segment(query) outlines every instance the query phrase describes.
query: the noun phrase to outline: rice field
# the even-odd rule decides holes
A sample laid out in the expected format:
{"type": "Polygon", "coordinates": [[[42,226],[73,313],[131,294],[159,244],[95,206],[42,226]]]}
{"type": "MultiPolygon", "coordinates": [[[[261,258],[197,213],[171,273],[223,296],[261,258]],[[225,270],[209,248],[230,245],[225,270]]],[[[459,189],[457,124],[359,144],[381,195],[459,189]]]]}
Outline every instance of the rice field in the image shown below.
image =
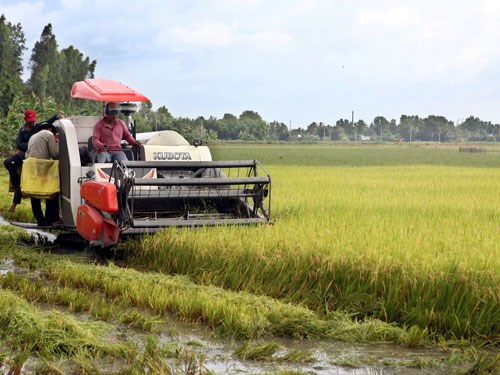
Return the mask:
{"type": "MultiPolygon", "coordinates": [[[[244,342],[232,355],[245,360],[268,360],[278,351],[282,358],[295,358],[315,362],[310,353],[284,350],[273,341],[260,345],[258,340],[278,338],[317,339],[355,343],[387,343],[412,348],[428,346],[443,353],[440,363],[426,356],[395,367],[436,366],[435,373],[448,373],[448,364],[458,357],[460,368],[471,373],[496,373],[500,360],[500,221],[500,149],[486,144],[487,153],[458,153],[458,145],[341,145],[212,144],[213,159],[259,159],[272,177],[271,225],[170,230],[121,243],[112,262],[95,262],[31,244],[22,230],[1,226],[0,254],[22,270],[0,276],[0,363],[12,369],[20,368],[33,353],[43,360],[38,373],[62,373],[69,367],[60,358],[65,358],[78,373],[212,373],[203,365],[203,355],[196,355],[190,344],[159,343],[158,332],[165,331],[172,317],[188,323],[202,323],[219,336],[244,342]]],[[[12,195],[2,195],[0,209],[4,217],[17,220],[31,219],[29,201],[24,201],[14,216],[6,212],[12,195]]],[[[365,362],[342,361],[337,358],[329,363],[341,366],[370,366],[365,362]]],[[[0,175],[3,185],[6,174],[0,175]]]]}
{"type": "Polygon", "coordinates": [[[186,274],[201,283],[266,295],[286,302],[303,305],[324,316],[339,309],[361,319],[369,317],[404,326],[416,326],[429,332],[431,336],[449,339],[484,339],[498,345],[500,314],[500,223],[500,198],[500,155],[496,150],[480,154],[462,154],[458,148],[362,147],[294,146],[259,145],[254,147],[224,146],[213,148],[214,158],[248,158],[256,154],[272,175],[272,218],[275,225],[250,228],[231,227],[190,231],[169,231],[143,241],[139,250],[132,253],[139,263],[163,272],[186,274]]]}

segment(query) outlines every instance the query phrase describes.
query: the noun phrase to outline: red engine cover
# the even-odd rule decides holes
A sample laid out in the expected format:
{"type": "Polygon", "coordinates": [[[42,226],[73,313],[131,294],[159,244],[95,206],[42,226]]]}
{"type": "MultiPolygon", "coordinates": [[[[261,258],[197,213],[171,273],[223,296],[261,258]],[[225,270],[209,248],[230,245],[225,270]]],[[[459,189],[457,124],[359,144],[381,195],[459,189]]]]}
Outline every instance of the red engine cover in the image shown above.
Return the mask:
{"type": "Polygon", "coordinates": [[[83,183],[80,189],[80,193],[81,197],[87,201],[93,206],[99,210],[111,213],[118,213],[118,204],[116,188],[114,184],[108,182],[96,181],[89,181],[83,183]]]}
{"type": "Polygon", "coordinates": [[[87,240],[92,242],[93,245],[98,245],[104,247],[113,245],[117,243],[120,235],[120,230],[113,220],[104,218],[98,210],[91,206],[83,203],[77,210],[77,222],[76,229],[81,236],[87,240]]]}

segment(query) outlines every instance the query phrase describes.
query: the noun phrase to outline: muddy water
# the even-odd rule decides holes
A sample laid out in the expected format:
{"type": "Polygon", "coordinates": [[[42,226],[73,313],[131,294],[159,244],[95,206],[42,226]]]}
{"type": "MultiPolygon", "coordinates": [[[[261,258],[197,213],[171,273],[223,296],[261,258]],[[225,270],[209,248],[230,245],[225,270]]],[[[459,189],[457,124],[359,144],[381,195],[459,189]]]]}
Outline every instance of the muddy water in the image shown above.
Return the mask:
{"type": "Polygon", "coordinates": [[[236,349],[244,343],[220,339],[212,336],[211,332],[198,325],[188,325],[177,323],[175,327],[178,333],[174,336],[162,335],[161,342],[165,345],[174,341],[182,344],[197,343],[190,347],[206,358],[203,362],[204,367],[218,374],[269,374],[284,370],[297,371],[306,374],[324,375],[328,374],[349,375],[398,375],[407,374],[412,375],[449,374],[451,369],[435,367],[424,369],[414,368],[406,366],[410,361],[414,364],[434,361],[434,365],[443,362],[443,354],[429,349],[411,350],[397,346],[385,344],[371,345],[350,344],[328,340],[303,340],[285,339],[259,340],[259,344],[267,342],[279,343],[281,349],[274,357],[278,358],[293,350],[307,351],[311,356],[312,360],[307,363],[283,363],[278,360],[256,361],[247,361],[239,359],[234,353],[236,349]]]}
{"type": "MultiPolygon", "coordinates": [[[[443,374],[456,373],[457,368],[453,369],[446,365],[445,356],[439,351],[435,349],[409,349],[394,345],[385,344],[371,345],[350,344],[328,340],[309,340],[279,339],[275,338],[251,343],[256,345],[271,342],[279,344],[280,350],[269,359],[261,361],[242,360],[235,355],[235,350],[245,343],[219,338],[208,327],[198,324],[186,324],[174,319],[168,319],[165,325],[165,330],[159,337],[159,343],[163,345],[176,345],[188,350],[198,358],[202,358],[202,366],[216,374],[271,374],[283,371],[295,371],[305,374],[324,375],[328,374],[349,375],[398,375],[402,374],[417,375],[443,374]],[[309,353],[310,362],[302,363],[281,362],[279,358],[292,351],[298,350],[309,353]]],[[[8,272],[21,273],[25,270],[16,267],[12,259],[0,259],[0,277],[8,272]]],[[[51,234],[47,235],[42,232],[34,230],[31,235],[51,240],[56,239],[51,234]]],[[[88,251],[73,251],[72,254],[86,257],[90,255],[88,251]]],[[[117,335],[123,335],[123,327],[118,327],[117,335]]],[[[29,360],[23,373],[29,374],[29,360]]],[[[7,224],[0,216],[0,224],[7,224]]],[[[130,332],[131,337],[138,334],[130,332]]],[[[64,253],[69,250],[65,248],[64,253]]]]}

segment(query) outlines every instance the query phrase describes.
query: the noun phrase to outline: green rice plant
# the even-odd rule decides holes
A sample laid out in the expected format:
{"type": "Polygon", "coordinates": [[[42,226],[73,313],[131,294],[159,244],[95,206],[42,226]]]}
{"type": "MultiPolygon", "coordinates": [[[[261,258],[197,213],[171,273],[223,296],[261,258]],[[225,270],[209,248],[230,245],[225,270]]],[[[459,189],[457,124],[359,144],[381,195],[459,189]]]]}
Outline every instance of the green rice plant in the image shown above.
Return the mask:
{"type": "Polygon", "coordinates": [[[42,363],[41,363],[37,366],[36,367],[35,372],[36,374],[45,375],[63,375],[67,373],[68,373],[67,369],[62,366],[61,363],[56,363],[53,361],[46,360],[42,358],[42,363]]]}
{"type": "Polygon", "coordinates": [[[121,313],[118,318],[121,323],[129,326],[132,328],[137,329],[143,331],[154,331],[158,329],[165,321],[158,316],[151,316],[147,313],[142,310],[132,309],[128,309],[121,313]]]}
{"type": "Polygon", "coordinates": [[[312,363],[316,361],[316,360],[310,351],[299,350],[295,349],[288,352],[278,358],[279,361],[290,363],[300,363],[298,364],[312,363]]]}
{"type": "MultiPolygon", "coordinates": [[[[16,212],[12,213],[8,212],[8,207],[11,205],[13,197],[13,192],[8,194],[0,194],[0,213],[5,219],[13,221],[34,222],[34,217],[31,210],[31,205],[29,199],[22,199],[21,204],[16,207],[16,212]]],[[[9,176],[7,170],[3,166],[3,159],[2,161],[2,166],[0,169],[0,189],[6,189],[3,191],[8,192],[9,186],[9,176]]]]}
{"type": "Polygon", "coordinates": [[[126,345],[115,343],[105,343],[99,335],[104,333],[105,327],[94,323],[78,322],[72,317],[55,311],[47,312],[42,312],[8,291],[1,289],[0,294],[0,333],[2,340],[13,348],[24,350],[28,348],[30,352],[38,352],[42,357],[63,356],[70,356],[82,350],[95,357],[104,354],[119,357],[124,357],[129,349],[126,345]]]}
{"type": "Polygon", "coordinates": [[[119,374],[128,374],[132,375],[147,374],[163,374],[168,375],[181,374],[208,375],[212,373],[204,367],[204,356],[191,350],[189,345],[182,345],[178,343],[169,343],[161,347],[157,338],[153,336],[148,336],[145,340],[144,350],[135,357],[133,363],[121,369],[119,374]]]}
{"type": "Polygon", "coordinates": [[[500,318],[500,245],[497,240],[500,205],[496,197],[500,184],[500,170],[491,168],[448,166],[424,165],[351,167],[323,166],[268,166],[273,179],[273,226],[204,228],[199,230],[167,230],[133,245],[133,254],[128,256],[127,262],[163,272],[188,275],[197,282],[257,294],[264,294],[283,301],[306,306],[321,314],[342,310],[359,319],[371,317],[409,327],[416,325],[431,334],[455,339],[476,338],[493,343],[499,343],[498,322],[500,318]]]}
{"type": "Polygon", "coordinates": [[[72,358],[72,361],[76,366],[75,372],[86,374],[90,374],[101,375],[106,373],[101,368],[96,362],[95,359],[90,356],[85,352],[76,353],[72,358]]]}
{"type": "Polygon", "coordinates": [[[15,291],[20,294],[29,301],[56,304],[62,306],[67,306],[69,311],[74,313],[87,312],[91,314],[94,319],[106,321],[110,321],[114,319],[133,328],[145,331],[151,331],[160,326],[164,322],[157,317],[153,317],[143,311],[139,311],[126,305],[117,301],[108,300],[101,294],[83,289],[72,288],[65,285],[61,286],[50,283],[41,278],[35,279],[29,275],[18,275],[10,272],[0,279],[0,285],[4,288],[8,288],[15,291]]]}
{"type": "Polygon", "coordinates": [[[234,352],[235,356],[243,360],[245,360],[275,362],[298,363],[302,364],[315,362],[315,359],[309,351],[297,350],[284,351],[280,344],[273,342],[245,342],[237,347],[234,352]]]}
{"type": "Polygon", "coordinates": [[[14,244],[23,242],[24,241],[29,241],[30,235],[20,228],[7,225],[0,225],[0,246],[6,247],[10,247],[14,244]]]}
{"type": "Polygon", "coordinates": [[[273,359],[273,357],[281,347],[278,343],[273,342],[259,343],[252,343],[246,342],[237,348],[234,353],[239,358],[246,360],[250,360],[263,361],[261,360],[269,361],[273,359]]]}
{"type": "Polygon", "coordinates": [[[6,361],[6,364],[9,369],[9,374],[20,374],[24,365],[28,358],[31,354],[33,350],[33,344],[26,344],[18,350],[13,356],[6,361]]]}
{"type": "Polygon", "coordinates": [[[496,354],[482,353],[477,359],[470,369],[469,368],[467,374],[498,374],[500,371],[500,354],[496,354]]]}
{"type": "MultiPolygon", "coordinates": [[[[120,268],[113,265],[103,266],[76,264],[65,260],[56,263],[50,262],[45,263],[45,276],[63,286],[102,293],[108,298],[118,302],[121,307],[147,309],[160,316],[170,312],[184,320],[196,322],[203,322],[216,329],[222,334],[242,338],[268,336],[299,337],[330,337],[353,342],[364,340],[371,342],[398,342],[407,344],[416,341],[414,332],[372,320],[353,322],[348,315],[339,313],[332,314],[325,321],[306,308],[283,303],[261,296],[250,295],[246,293],[226,291],[212,286],[200,286],[193,283],[185,277],[139,272],[134,270],[120,268]]],[[[420,342],[425,341],[425,334],[420,334],[420,342]]]]}

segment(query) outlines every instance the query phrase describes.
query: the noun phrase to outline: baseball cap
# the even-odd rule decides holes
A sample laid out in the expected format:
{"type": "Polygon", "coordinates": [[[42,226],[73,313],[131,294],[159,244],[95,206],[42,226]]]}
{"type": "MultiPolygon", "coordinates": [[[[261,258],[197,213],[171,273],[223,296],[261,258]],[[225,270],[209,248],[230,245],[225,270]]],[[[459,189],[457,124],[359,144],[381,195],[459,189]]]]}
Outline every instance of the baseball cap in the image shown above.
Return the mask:
{"type": "Polygon", "coordinates": [[[36,114],[34,110],[26,110],[24,114],[24,118],[26,122],[36,122],[37,118],[36,114]]]}
{"type": "Polygon", "coordinates": [[[117,103],[113,102],[110,102],[106,104],[105,109],[105,113],[108,114],[114,115],[119,113],[119,107],[117,103]]]}

